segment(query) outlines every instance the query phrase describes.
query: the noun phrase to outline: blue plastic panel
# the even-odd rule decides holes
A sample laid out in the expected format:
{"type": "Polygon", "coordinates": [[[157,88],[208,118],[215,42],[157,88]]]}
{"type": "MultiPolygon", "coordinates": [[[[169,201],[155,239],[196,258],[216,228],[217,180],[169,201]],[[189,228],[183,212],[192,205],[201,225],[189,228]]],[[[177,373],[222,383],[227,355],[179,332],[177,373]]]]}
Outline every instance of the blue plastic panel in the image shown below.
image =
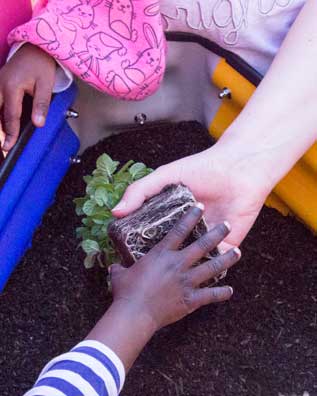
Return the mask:
{"type": "Polygon", "coordinates": [[[36,128],[32,136],[20,156],[14,168],[8,178],[6,183],[0,191],[0,232],[5,225],[20,197],[26,188],[38,166],[46,155],[61,129],[65,123],[65,114],[74,101],[76,94],[76,89],[74,85],[71,88],[64,92],[55,96],[52,102],[47,119],[46,124],[43,128],[36,128]]]}
{"type": "Polygon", "coordinates": [[[33,234],[40,222],[43,215],[48,207],[52,204],[57,189],[70,165],[70,157],[76,154],[79,148],[79,141],[77,137],[65,121],[65,113],[74,101],[76,93],[75,87],[71,87],[68,91],[55,96],[51,105],[46,125],[42,128],[36,129],[23,151],[0,192],[0,249],[1,253],[0,272],[0,291],[2,291],[10,275],[28,247],[30,246],[33,234]]]}

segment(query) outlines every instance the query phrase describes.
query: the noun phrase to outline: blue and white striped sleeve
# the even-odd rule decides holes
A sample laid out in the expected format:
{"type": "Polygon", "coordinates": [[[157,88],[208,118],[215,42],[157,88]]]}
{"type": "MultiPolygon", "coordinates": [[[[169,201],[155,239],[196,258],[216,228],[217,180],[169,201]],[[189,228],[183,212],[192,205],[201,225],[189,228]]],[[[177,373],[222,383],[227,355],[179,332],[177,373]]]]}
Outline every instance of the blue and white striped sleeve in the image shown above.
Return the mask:
{"type": "Polygon", "coordinates": [[[83,341],[76,346],[69,352],[59,356],[50,361],[44,368],[32,389],[27,392],[24,396],[118,396],[123,386],[125,378],[125,372],[123,364],[117,355],[109,348],[103,344],[97,341],[83,341]]]}

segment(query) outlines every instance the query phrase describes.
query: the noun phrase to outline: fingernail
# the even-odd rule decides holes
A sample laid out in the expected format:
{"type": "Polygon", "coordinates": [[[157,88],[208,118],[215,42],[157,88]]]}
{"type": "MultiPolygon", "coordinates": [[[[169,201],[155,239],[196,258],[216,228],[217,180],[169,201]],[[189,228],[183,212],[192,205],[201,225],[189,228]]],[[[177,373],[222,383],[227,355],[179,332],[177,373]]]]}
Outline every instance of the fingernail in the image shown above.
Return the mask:
{"type": "Polygon", "coordinates": [[[239,256],[240,258],[241,256],[241,250],[237,247],[236,246],[233,250],[235,254],[239,256]]]}
{"type": "Polygon", "coordinates": [[[229,231],[231,231],[231,226],[229,222],[228,221],[224,221],[224,223],[223,223],[228,230],[229,231]]]}
{"type": "Polygon", "coordinates": [[[227,287],[230,289],[231,295],[233,295],[233,288],[230,286],[227,287]]]}
{"type": "Polygon", "coordinates": [[[45,117],[42,115],[35,115],[34,118],[34,123],[38,126],[44,126],[45,122],[45,117]]]}
{"type": "Polygon", "coordinates": [[[195,205],[195,207],[199,208],[201,211],[204,211],[205,207],[203,203],[199,202],[198,201],[195,205]]]}
{"type": "Polygon", "coordinates": [[[112,211],[118,211],[122,210],[126,208],[127,204],[125,201],[121,201],[118,205],[113,208],[112,211]]]}
{"type": "Polygon", "coordinates": [[[9,147],[7,142],[5,141],[2,147],[2,148],[4,151],[8,151],[9,147]]]}

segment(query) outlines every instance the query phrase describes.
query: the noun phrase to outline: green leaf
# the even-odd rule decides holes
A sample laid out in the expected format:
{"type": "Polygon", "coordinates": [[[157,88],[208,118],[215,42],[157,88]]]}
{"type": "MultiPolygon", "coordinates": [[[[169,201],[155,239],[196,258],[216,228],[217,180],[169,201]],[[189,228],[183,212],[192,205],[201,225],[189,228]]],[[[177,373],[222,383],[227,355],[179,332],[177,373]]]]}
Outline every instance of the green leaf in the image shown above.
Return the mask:
{"type": "Polygon", "coordinates": [[[91,216],[93,213],[94,209],[96,205],[94,201],[90,199],[88,200],[87,200],[83,206],[82,211],[83,209],[84,214],[88,215],[86,216],[91,216]]]}
{"type": "Polygon", "coordinates": [[[91,218],[93,224],[102,224],[108,219],[113,217],[111,212],[107,209],[104,207],[96,207],[93,214],[91,218]]]}
{"type": "Polygon", "coordinates": [[[111,177],[116,170],[119,165],[119,162],[115,161],[112,160],[107,154],[103,154],[98,158],[96,163],[97,167],[97,169],[101,171],[103,173],[111,177]]]}
{"type": "Polygon", "coordinates": [[[113,218],[109,219],[107,219],[103,224],[102,229],[101,227],[101,232],[103,235],[107,235],[108,233],[108,226],[113,220],[113,218]]]}
{"type": "Polygon", "coordinates": [[[84,214],[82,207],[78,206],[79,207],[76,207],[75,211],[78,216],[83,216],[84,214]]]}
{"type": "Polygon", "coordinates": [[[90,239],[92,238],[91,231],[91,229],[87,227],[80,227],[76,229],[77,238],[78,237],[84,239],[82,240],[90,239]]]}
{"type": "Polygon", "coordinates": [[[82,216],[84,214],[83,210],[83,206],[87,200],[86,197],[82,197],[84,198],[76,198],[72,201],[75,203],[76,207],[76,213],[78,216],[82,216]]]}
{"type": "Polygon", "coordinates": [[[99,169],[96,169],[92,172],[93,178],[103,178],[104,183],[105,182],[109,182],[109,179],[108,174],[105,173],[99,169]]]}
{"type": "Polygon", "coordinates": [[[86,188],[86,192],[90,197],[94,196],[95,192],[98,187],[106,186],[108,182],[108,179],[103,176],[96,176],[88,183],[86,188]]]}
{"type": "Polygon", "coordinates": [[[128,187],[128,183],[127,182],[119,181],[120,182],[116,182],[114,188],[114,192],[125,191],[125,189],[128,187]]]}
{"type": "Polygon", "coordinates": [[[132,176],[134,180],[137,180],[147,175],[147,170],[146,166],[142,163],[136,163],[130,167],[129,172],[132,176]]]}
{"type": "Polygon", "coordinates": [[[94,223],[93,222],[91,218],[85,217],[87,218],[84,218],[83,217],[82,222],[86,227],[90,227],[93,226],[94,223]]]}
{"type": "Polygon", "coordinates": [[[72,201],[74,202],[76,206],[78,206],[82,207],[86,201],[86,197],[78,197],[80,198],[76,198],[72,201]]]}
{"type": "Polygon", "coordinates": [[[85,176],[84,175],[83,179],[87,185],[93,178],[93,177],[89,175],[85,176]]]}
{"type": "Polygon", "coordinates": [[[118,202],[118,200],[116,194],[109,194],[108,197],[107,207],[111,210],[115,207],[118,202]]]}
{"type": "Polygon", "coordinates": [[[98,225],[102,225],[106,222],[107,222],[109,218],[105,216],[99,215],[95,215],[92,220],[93,220],[93,223],[98,225]]]}
{"type": "Polygon", "coordinates": [[[107,205],[108,199],[108,192],[106,188],[104,187],[98,187],[95,192],[94,198],[97,204],[101,207],[105,205],[107,205]]]}
{"type": "Polygon", "coordinates": [[[114,182],[115,186],[119,183],[123,183],[127,186],[126,187],[133,182],[133,178],[131,174],[128,172],[120,174],[115,174],[114,177],[114,182]]]}
{"type": "Polygon", "coordinates": [[[91,231],[91,235],[94,237],[98,237],[98,236],[101,231],[101,225],[95,224],[96,225],[92,226],[91,231]]]}
{"type": "Polygon", "coordinates": [[[94,216],[93,221],[94,224],[99,225],[103,225],[105,220],[105,218],[101,216],[97,215],[98,216],[94,216]]]}
{"type": "Polygon", "coordinates": [[[86,269],[90,269],[94,267],[96,259],[96,255],[87,255],[84,261],[84,265],[86,269]]]}
{"type": "Polygon", "coordinates": [[[125,189],[121,190],[123,191],[116,191],[112,196],[112,200],[111,205],[112,203],[112,208],[114,208],[120,201],[124,193],[125,189]]]}
{"type": "Polygon", "coordinates": [[[86,227],[77,227],[76,230],[76,237],[78,238],[82,237],[84,232],[86,231],[86,227]]]}
{"type": "Polygon", "coordinates": [[[99,243],[100,249],[104,251],[107,247],[108,245],[108,243],[107,238],[105,238],[99,241],[99,243]]]}
{"type": "Polygon", "coordinates": [[[100,248],[98,242],[97,242],[93,240],[87,239],[88,240],[84,240],[81,245],[86,254],[89,255],[96,254],[100,252],[100,248]]]}
{"type": "Polygon", "coordinates": [[[107,177],[103,176],[94,176],[92,180],[90,181],[89,186],[99,187],[100,186],[105,186],[109,184],[109,181],[107,177]]]}

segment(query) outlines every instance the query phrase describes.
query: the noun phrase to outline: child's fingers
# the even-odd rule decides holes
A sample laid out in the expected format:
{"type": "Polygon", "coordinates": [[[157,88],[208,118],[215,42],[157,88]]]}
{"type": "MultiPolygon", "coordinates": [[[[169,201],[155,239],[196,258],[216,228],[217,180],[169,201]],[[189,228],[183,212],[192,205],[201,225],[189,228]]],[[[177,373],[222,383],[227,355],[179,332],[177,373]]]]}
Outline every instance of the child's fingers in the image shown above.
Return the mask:
{"type": "Polygon", "coordinates": [[[188,275],[191,283],[193,287],[197,287],[208,280],[216,277],[239,261],[241,254],[240,250],[237,248],[235,248],[230,250],[226,253],[213,258],[210,260],[196,267],[189,270],[188,275]]]}
{"type": "Polygon", "coordinates": [[[33,102],[32,116],[32,120],[35,126],[39,127],[43,127],[45,123],[50,104],[52,92],[52,87],[46,82],[40,79],[36,84],[34,97],[33,102]]]}
{"type": "Polygon", "coordinates": [[[217,287],[207,288],[209,287],[194,290],[190,298],[189,305],[192,311],[193,311],[203,306],[208,304],[222,302],[230,299],[233,293],[233,289],[229,286],[222,287],[217,287]]]}
{"type": "Polygon", "coordinates": [[[187,267],[193,264],[209,253],[216,248],[221,241],[229,234],[230,230],[230,225],[226,222],[218,225],[211,230],[189,246],[182,250],[183,255],[184,253],[187,267]]]}
{"type": "Polygon", "coordinates": [[[203,205],[199,203],[197,205],[189,209],[187,213],[180,219],[169,233],[165,237],[160,244],[161,247],[168,249],[178,249],[179,247],[185,240],[199,221],[203,213],[203,205]]]}
{"type": "Polygon", "coordinates": [[[3,117],[5,137],[5,141],[3,146],[3,150],[8,151],[13,147],[17,140],[19,135],[20,127],[20,120],[22,112],[22,105],[23,101],[24,93],[23,89],[11,89],[6,91],[5,95],[5,99],[3,117]]]}

